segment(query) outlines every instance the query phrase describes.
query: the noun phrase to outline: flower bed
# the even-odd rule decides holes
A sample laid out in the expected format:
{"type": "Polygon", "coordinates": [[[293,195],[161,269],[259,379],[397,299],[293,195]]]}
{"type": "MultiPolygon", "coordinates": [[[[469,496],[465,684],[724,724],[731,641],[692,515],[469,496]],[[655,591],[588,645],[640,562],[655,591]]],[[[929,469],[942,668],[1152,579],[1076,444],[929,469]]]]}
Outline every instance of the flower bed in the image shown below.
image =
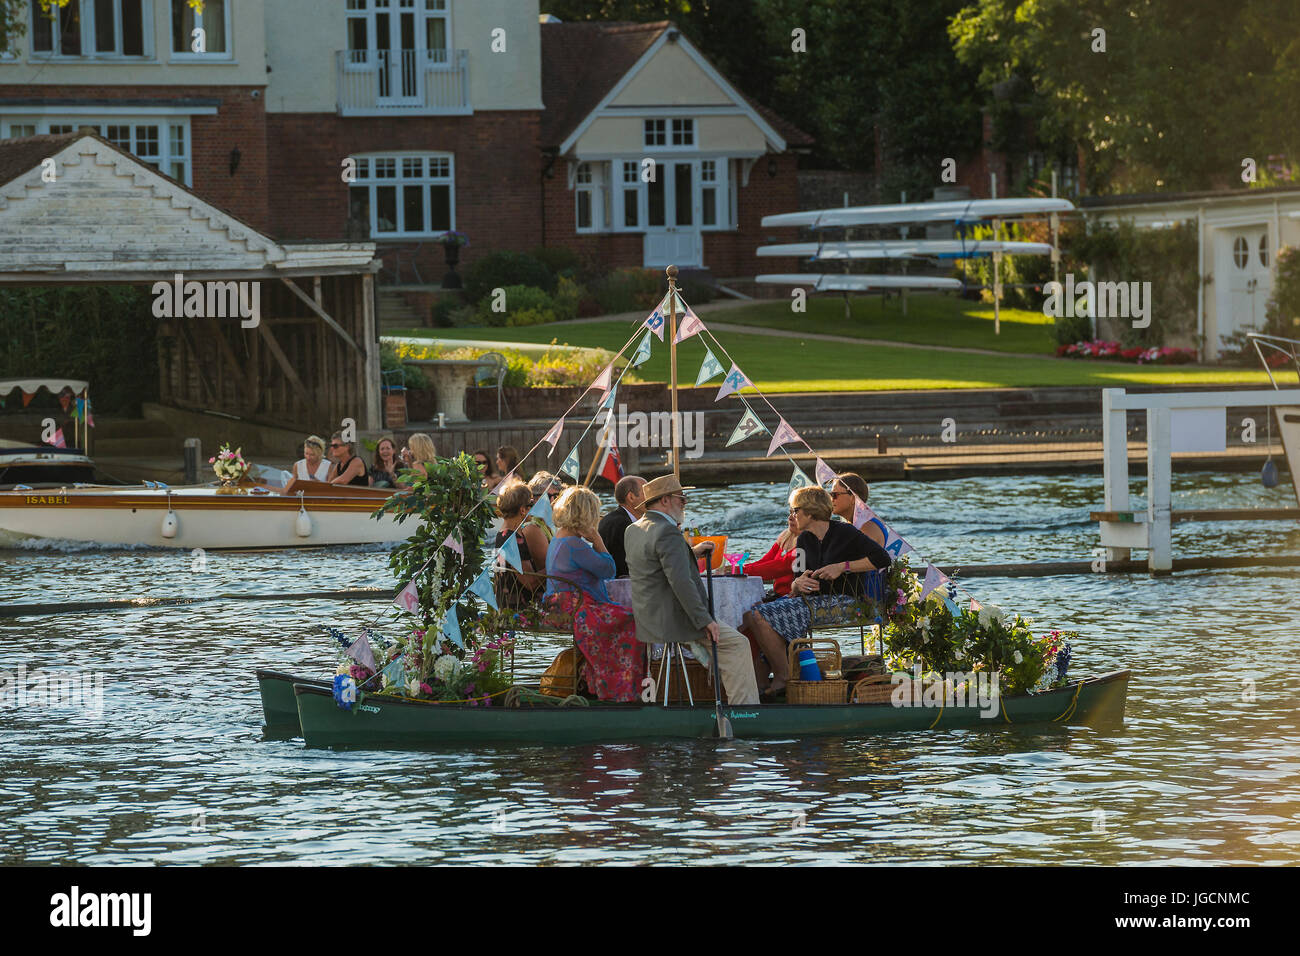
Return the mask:
{"type": "Polygon", "coordinates": [[[1196,349],[1171,347],[1133,348],[1123,348],[1119,342],[1113,341],[1094,340],[1059,346],[1055,355],[1062,357],[1135,362],[1139,364],[1183,364],[1195,362],[1197,358],[1196,349]]]}

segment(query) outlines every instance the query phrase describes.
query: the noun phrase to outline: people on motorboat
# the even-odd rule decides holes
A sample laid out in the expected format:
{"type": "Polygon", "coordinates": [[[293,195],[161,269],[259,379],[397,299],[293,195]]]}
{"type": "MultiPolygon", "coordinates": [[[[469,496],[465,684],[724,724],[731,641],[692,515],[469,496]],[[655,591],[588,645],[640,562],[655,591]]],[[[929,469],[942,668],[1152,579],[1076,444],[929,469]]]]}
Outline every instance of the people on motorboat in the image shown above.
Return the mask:
{"type": "Polygon", "coordinates": [[[391,488],[398,487],[397,473],[401,466],[397,453],[395,442],[391,436],[384,436],[376,443],[374,454],[373,465],[370,472],[370,478],[372,487],[391,488]]]}
{"type": "Polygon", "coordinates": [[[482,486],[485,490],[489,490],[497,484],[497,477],[487,450],[481,449],[474,452],[473,456],[482,476],[482,486]]]}
{"type": "Polygon", "coordinates": [[[759,697],[749,642],[737,629],[715,620],[709,610],[705,588],[697,569],[695,555],[680,531],[687,502],[686,490],[672,474],[653,479],[644,485],[644,515],[626,529],[624,540],[637,639],[644,643],[692,642],[692,652],[701,663],[710,661],[709,640],[715,643],[722,683],[730,704],[740,706],[757,704],[759,697]]]}
{"type": "Polygon", "coordinates": [[[743,568],[744,574],[756,576],[773,583],[772,592],[770,598],[789,596],[790,586],[795,576],[792,568],[795,558],[795,542],[798,535],[794,515],[790,513],[787,517],[787,527],[777,538],[762,559],[746,563],[743,568]]]}
{"type": "MultiPolygon", "coordinates": [[[[531,504],[535,505],[543,494],[547,495],[550,505],[554,508],[560,495],[567,487],[561,479],[546,471],[537,471],[528,482],[531,498],[531,504]]],[[[548,541],[552,538],[553,533],[550,527],[541,516],[531,515],[528,520],[538,526],[545,535],[548,541]]]]}
{"type": "MultiPolygon", "coordinates": [[[[865,480],[854,472],[845,472],[838,475],[830,491],[835,515],[852,524],[857,499],[867,504],[869,493],[869,487],[865,480]]],[[[855,526],[873,541],[883,547],[886,541],[885,526],[882,520],[877,517],[872,517],[855,526]]]]}
{"type": "Polygon", "coordinates": [[[336,432],[332,435],[329,447],[333,462],[330,468],[328,481],[333,484],[369,486],[369,482],[364,461],[353,453],[353,443],[343,440],[342,432],[336,432]]]}
{"type": "Polygon", "coordinates": [[[545,585],[546,558],[548,543],[546,537],[536,525],[526,520],[532,498],[526,484],[511,480],[496,499],[496,510],[503,523],[493,542],[493,547],[499,549],[513,535],[518,546],[522,573],[509,566],[495,576],[494,586],[498,603],[502,608],[519,608],[532,604],[540,597],[545,585]]]}
{"type": "Polygon", "coordinates": [[[863,572],[888,568],[891,559],[881,546],[847,523],[832,521],[833,508],[830,494],[815,485],[796,489],[790,496],[790,513],[798,533],[795,544],[797,557],[802,552],[804,570],[792,580],[790,596],[762,604],[745,614],[745,625],[772,669],[766,692],[771,696],[782,692],[789,675],[785,649],[789,642],[806,635],[815,613],[820,621],[831,620],[864,597],[863,572]]]}
{"type": "Polygon", "coordinates": [[[600,700],[637,701],[644,672],[643,646],[637,641],[634,611],[610,600],[604,583],[615,576],[615,564],[598,528],[600,503],[596,494],[583,486],[573,486],[561,493],[553,508],[557,530],[547,551],[545,601],[550,608],[573,619],[575,640],[586,661],[585,682],[600,700]]]}
{"type": "Polygon", "coordinates": [[[646,481],[641,476],[627,475],[616,481],[614,492],[616,506],[600,520],[598,529],[615,563],[617,577],[626,577],[628,573],[624,543],[624,534],[628,526],[642,517],[644,513],[643,492],[646,481]]]}
{"type": "Polygon", "coordinates": [[[303,457],[294,464],[292,471],[294,478],[304,480],[327,481],[332,463],[324,457],[325,447],[325,440],[315,435],[310,435],[303,442],[303,457]]]}
{"type": "MultiPolygon", "coordinates": [[[[495,461],[498,474],[502,480],[517,470],[519,463],[519,453],[513,446],[504,445],[497,448],[495,461]]],[[[526,477],[522,473],[517,473],[513,476],[525,481],[526,477]]]]}
{"type": "Polygon", "coordinates": [[[436,462],[437,458],[436,446],[431,437],[425,433],[413,433],[408,439],[402,458],[404,465],[421,476],[427,476],[426,464],[436,462]]]}

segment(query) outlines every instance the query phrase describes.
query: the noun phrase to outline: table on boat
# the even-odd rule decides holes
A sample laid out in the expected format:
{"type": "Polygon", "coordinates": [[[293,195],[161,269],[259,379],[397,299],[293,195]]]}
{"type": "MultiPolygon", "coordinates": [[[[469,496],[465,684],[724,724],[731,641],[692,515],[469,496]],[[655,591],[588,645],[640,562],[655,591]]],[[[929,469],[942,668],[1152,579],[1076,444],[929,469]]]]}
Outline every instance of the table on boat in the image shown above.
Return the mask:
{"type": "MultiPolygon", "coordinates": [[[[736,629],[742,624],[744,614],[762,601],[764,594],[764,583],[759,577],[721,575],[715,574],[713,579],[715,619],[736,629]]],[[[630,580],[625,577],[605,582],[610,601],[627,607],[631,607],[630,580]]]]}

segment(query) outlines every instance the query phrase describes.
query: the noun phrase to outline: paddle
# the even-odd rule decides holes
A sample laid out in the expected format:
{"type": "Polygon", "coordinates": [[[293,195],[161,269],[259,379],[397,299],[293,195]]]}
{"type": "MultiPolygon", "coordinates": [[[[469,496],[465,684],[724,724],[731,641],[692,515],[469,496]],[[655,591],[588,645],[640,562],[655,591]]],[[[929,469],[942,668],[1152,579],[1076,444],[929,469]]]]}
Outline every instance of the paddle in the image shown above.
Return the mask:
{"type": "MultiPolygon", "coordinates": [[[[717,720],[717,734],[720,739],[728,740],[734,737],[733,731],[730,720],[724,714],[720,697],[721,688],[716,641],[711,641],[713,686],[715,694],[715,713],[717,720]]],[[[706,557],[706,578],[709,609],[711,618],[714,614],[714,602],[711,552],[706,557]]]]}

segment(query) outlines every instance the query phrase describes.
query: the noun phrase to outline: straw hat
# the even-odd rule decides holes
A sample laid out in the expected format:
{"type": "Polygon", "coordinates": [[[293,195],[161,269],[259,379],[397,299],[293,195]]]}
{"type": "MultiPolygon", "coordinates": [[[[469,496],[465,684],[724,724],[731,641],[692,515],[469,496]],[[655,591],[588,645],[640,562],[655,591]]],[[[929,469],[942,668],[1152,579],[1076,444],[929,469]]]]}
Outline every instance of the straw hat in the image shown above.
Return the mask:
{"type": "Polygon", "coordinates": [[[675,475],[670,474],[655,478],[646,483],[643,489],[643,501],[648,504],[659,498],[689,490],[694,490],[694,486],[682,486],[675,475]]]}

